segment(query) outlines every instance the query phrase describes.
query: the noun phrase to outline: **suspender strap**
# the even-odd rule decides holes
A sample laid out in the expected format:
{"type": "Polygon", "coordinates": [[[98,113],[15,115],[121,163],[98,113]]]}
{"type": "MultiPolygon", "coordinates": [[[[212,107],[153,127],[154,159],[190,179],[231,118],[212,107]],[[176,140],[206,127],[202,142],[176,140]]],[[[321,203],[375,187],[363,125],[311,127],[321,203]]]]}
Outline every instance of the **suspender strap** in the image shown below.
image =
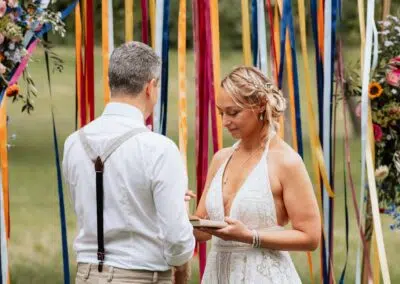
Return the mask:
{"type": "Polygon", "coordinates": [[[126,141],[132,137],[140,133],[150,131],[146,128],[137,128],[126,133],[118,137],[111,140],[106,149],[101,155],[96,154],[96,153],[90,145],[86,135],[82,129],[78,132],[80,140],[86,152],[89,157],[94,163],[95,170],[96,176],[96,198],[97,220],[97,241],[98,243],[97,258],[99,262],[98,265],[98,271],[102,272],[104,260],[105,260],[104,233],[104,190],[103,183],[104,165],[106,161],[118,147],[122,145],[126,141]]]}

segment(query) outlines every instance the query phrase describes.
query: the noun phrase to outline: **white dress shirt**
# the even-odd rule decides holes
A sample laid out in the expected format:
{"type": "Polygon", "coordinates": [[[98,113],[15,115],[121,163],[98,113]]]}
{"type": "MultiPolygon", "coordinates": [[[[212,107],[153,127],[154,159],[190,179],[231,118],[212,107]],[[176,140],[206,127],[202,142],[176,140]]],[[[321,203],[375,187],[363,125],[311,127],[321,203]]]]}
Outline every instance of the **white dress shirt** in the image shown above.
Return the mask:
{"type": "MultiPolygon", "coordinates": [[[[151,132],[145,132],[132,137],[118,148],[105,163],[104,176],[104,218],[105,264],[119,268],[158,271],[166,271],[172,266],[178,266],[187,262],[192,256],[195,244],[192,227],[189,221],[184,202],[184,196],[188,186],[187,176],[178,149],[173,141],[161,135],[151,132]]],[[[63,173],[71,194],[71,198],[78,222],[78,233],[74,243],[74,248],[77,254],[77,262],[97,264],[97,240],[96,187],[94,165],[87,155],[76,132],[67,138],[64,148],[63,173]]],[[[117,137],[137,127],[145,127],[142,113],[135,107],[121,103],[109,103],[101,116],[89,124],[84,129],[90,144],[97,154],[102,153],[110,139],[117,137]]]]}

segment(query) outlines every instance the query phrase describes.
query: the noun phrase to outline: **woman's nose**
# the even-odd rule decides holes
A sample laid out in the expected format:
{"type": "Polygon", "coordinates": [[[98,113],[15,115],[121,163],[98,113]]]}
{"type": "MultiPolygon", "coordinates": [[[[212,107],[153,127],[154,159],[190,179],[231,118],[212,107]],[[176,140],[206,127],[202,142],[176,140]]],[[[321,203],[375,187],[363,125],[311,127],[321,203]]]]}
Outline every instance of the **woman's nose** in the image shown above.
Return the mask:
{"type": "Polygon", "coordinates": [[[222,122],[224,127],[228,126],[231,122],[232,121],[228,118],[226,117],[228,116],[223,116],[222,118],[222,122]]]}

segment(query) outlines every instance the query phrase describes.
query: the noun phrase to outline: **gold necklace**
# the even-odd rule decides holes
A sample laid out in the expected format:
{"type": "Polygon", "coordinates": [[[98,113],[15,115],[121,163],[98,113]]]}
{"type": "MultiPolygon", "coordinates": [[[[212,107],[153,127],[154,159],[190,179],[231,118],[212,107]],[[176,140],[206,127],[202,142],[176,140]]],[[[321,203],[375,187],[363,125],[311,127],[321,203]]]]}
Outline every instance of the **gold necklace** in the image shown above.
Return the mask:
{"type": "MultiPolygon", "coordinates": [[[[240,168],[244,166],[258,151],[259,150],[265,146],[262,144],[255,150],[254,150],[246,160],[240,164],[240,168]]],[[[227,173],[225,172],[225,178],[223,180],[223,185],[225,185],[228,181],[229,180],[228,177],[227,173]]],[[[234,153],[238,151],[239,149],[239,147],[237,147],[234,151],[234,152],[231,157],[230,160],[232,159],[234,153]]],[[[226,171],[226,169],[224,170],[226,171]]],[[[229,161],[228,162],[229,164],[229,161]]]]}

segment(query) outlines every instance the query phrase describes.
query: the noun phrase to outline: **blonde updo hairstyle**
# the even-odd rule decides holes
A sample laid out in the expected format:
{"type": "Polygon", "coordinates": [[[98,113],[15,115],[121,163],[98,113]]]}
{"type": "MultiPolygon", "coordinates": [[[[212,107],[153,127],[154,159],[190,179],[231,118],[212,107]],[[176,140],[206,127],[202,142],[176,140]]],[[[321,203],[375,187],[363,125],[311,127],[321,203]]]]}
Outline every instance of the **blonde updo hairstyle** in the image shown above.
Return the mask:
{"type": "Polygon", "coordinates": [[[244,108],[265,107],[264,113],[259,114],[261,115],[266,126],[270,126],[275,131],[279,129],[279,118],[284,112],[286,108],[286,99],[284,98],[282,93],[274,83],[269,79],[258,69],[254,67],[241,66],[236,68],[221,81],[221,86],[232,98],[235,103],[240,107],[244,108]]]}

